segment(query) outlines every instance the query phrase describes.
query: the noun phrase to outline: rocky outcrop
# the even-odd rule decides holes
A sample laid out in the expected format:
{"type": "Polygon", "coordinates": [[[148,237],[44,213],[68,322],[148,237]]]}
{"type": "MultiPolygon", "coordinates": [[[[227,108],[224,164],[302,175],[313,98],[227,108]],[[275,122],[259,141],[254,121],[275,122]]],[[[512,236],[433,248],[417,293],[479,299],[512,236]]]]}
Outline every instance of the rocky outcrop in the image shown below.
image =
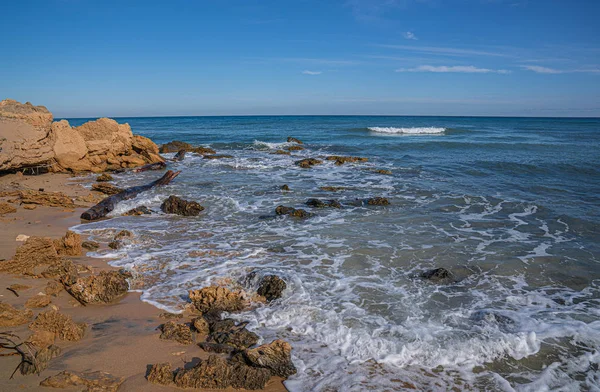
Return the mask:
{"type": "Polygon", "coordinates": [[[302,209],[297,209],[290,207],[280,205],[280,206],[276,207],[275,211],[276,215],[286,215],[297,218],[307,218],[311,216],[312,216],[312,214],[302,209]]]}
{"type": "Polygon", "coordinates": [[[194,343],[194,338],[190,326],[186,324],[179,324],[174,321],[168,321],[160,327],[161,331],[160,339],[167,340],[173,340],[178,342],[182,344],[189,345],[194,343]]]}
{"type": "Polygon", "coordinates": [[[83,338],[87,325],[84,323],[77,324],[72,321],[71,317],[53,310],[51,310],[39,314],[29,327],[31,329],[35,331],[47,331],[55,334],[56,337],[62,340],[73,341],[78,341],[83,338]]]}
{"type": "Polygon", "coordinates": [[[0,215],[2,215],[10,213],[14,213],[18,210],[15,207],[8,203],[2,202],[0,202],[0,215]]]}
{"type": "Polygon", "coordinates": [[[313,208],[342,208],[342,205],[336,200],[330,199],[332,200],[311,199],[307,200],[306,205],[313,208]]]}
{"type": "Polygon", "coordinates": [[[54,123],[52,114],[44,106],[34,106],[30,103],[22,104],[13,100],[0,101],[0,172],[34,168],[45,171],[86,171],[99,172],[141,166],[145,164],[164,161],[158,153],[158,147],[149,139],[133,135],[129,124],[118,124],[115,120],[104,118],[88,122],[78,127],[71,127],[65,119],[54,123]]]}
{"type": "Polygon", "coordinates": [[[272,301],[281,297],[283,292],[287,286],[284,280],[275,275],[266,275],[261,279],[257,292],[258,294],[266,298],[267,301],[272,301]]]}
{"type": "Polygon", "coordinates": [[[40,386],[54,388],[67,388],[75,386],[84,387],[83,391],[92,392],[116,392],[125,379],[113,376],[108,373],[98,371],[94,372],[85,372],[63,371],[55,375],[47,378],[40,383],[40,386]]]}
{"type": "Polygon", "coordinates": [[[254,345],[259,341],[259,336],[256,334],[246,329],[247,322],[237,323],[232,319],[227,319],[223,320],[216,320],[209,323],[209,329],[210,333],[207,337],[207,342],[213,342],[219,345],[225,345],[240,350],[245,349],[254,345]]]}
{"type": "Polygon", "coordinates": [[[178,152],[182,150],[195,153],[202,155],[211,155],[216,154],[216,151],[210,148],[206,147],[195,147],[188,143],[183,142],[179,141],[173,141],[168,143],[161,146],[159,151],[162,153],[169,153],[178,152]]]}
{"type": "Polygon", "coordinates": [[[303,159],[295,162],[296,165],[302,168],[310,168],[316,165],[318,165],[324,163],[320,160],[313,158],[306,158],[308,159],[303,159]]]}
{"type": "Polygon", "coordinates": [[[232,291],[224,287],[218,286],[211,286],[196,290],[191,290],[189,293],[189,297],[194,306],[202,313],[226,311],[229,312],[235,312],[243,310],[248,304],[244,294],[242,291],[232,291]]]}
{"type": "Polygon", "coordinates": [[[44,237],[30,237],[25,243],[17,248],[15,255],[12,260],[0,262],[0,271],[23,274],[34,275],[36,267],[45,267],[59,264],[61,259],[57,252],[52,239],[44,237]]]}
{"type": "Polygon", "coordinates": [[[187,201],[175,196],[171,195],[168,199],[163,202],[160,208],[163,212],[171,214],[175,214],[185,216],[196,216],[200,214],[205,208],[198,203],[193,201],[187,201]]]}
{"type": "Polygon", "coordinates": [[[284,378],[286,378],[296,373],[297,371],[291,359],[291,345],[284,341],[278,339],[269,344],[262,345],[253,349],[248,349],[243,352],[244,357],[251,365],[268,369],[272,374],[284,378]]]}
{"type": "Polygon", "coordinates": [[[75,281],[62,281],[66,291],[70,294],[82,304],[97,304],[102,303],[104,304],[113,302],[117,299],[126,294],[129,288],[127,280],[132,275],[123,271],[101,271],[99,274],[76,278],[75,281]]]}
{"type": "Polygon", "coordinates": [[[83,251],[82,246],[82,240],[80,235],[68,230],[65,235],[62,239],[54,240],[54,245],[59,255],[77,256],[81,255],[83,251]]]}
{"type": "Polygon", "coordinates": [[[15,191],[10,191],[0,192],[0,197],[17,197],[9,201],[22,204],[25,208],[28,205],[39,205],[55,207],[74,208],[76,206],[73,200],[62,192],[48,192],[36,190],[19,190],[15,191]]]}
{"type": "Polygon", "coordinates": [[[19,310],[6,303],[0,302],[0,327],[8,327],[21,325],[29,322],[33,314],[30,310],[19,310]]]}
{"type": "Polygon", "coordinates": [[[163,363],[151,365],[151,367],[146,378],[149,382],[162,385],[168,385],[173,384],[174,377],[175,375],[173,371],[170,363],[163,363]]]}
{"type": "Polygon", "coordinates": [[[444,268],[435,268],[421,273],[420,277],[427,280],[437,283],[444,283],[449,282],[453,280],[453,276],[451,272],[444,268]]]}

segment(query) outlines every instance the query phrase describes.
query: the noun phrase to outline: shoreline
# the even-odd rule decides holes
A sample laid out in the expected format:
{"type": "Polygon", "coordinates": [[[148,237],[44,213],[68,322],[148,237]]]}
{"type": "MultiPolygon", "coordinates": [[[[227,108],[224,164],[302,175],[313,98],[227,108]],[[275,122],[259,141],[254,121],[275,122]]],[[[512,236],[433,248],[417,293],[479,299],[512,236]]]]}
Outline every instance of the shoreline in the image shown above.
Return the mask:
{"type": "MultiPolygon", "coordinates": [[[[172,340],[159,339],[159,326],[167,320],[159,316],[165,311],[140,300],[140,292],[128,292],[115,303],[83,306],[63,290],[56,297],[52,297],[51,306],[68,315],[76,322],[85,322],[88,326],[85,336],[80,342],[58,342],[63,354],[50,361],[48,368],[37,375],[23,376],[17,372],[13,379],[8,379],[19,362],[17,356],[0,356],[0,377],[3,381],[0,391],[47,389],[39,386],[39,382],[64,370],[81,372],[102,371],[125,379],[117,391],[182,391],[179,387],[153,384],[145,379],[150,365],[169,362],[174,368],[206,359],[209,354],[196,345],[184,345],[172,340]]],[[[0,233],[0,259],[10,260],[21,243],[14,240],[18,235],[41,236],[59,240],[69,228],[81,223],[78,215],[102,197],[84,188],[68,174],[50,173],[36,176],[23,176],[19,174],[10,174],[0,177],[0,192],[20,188],[36,190],[42,188],[46,192],[62,192],[73,198],[80,207],[69,208],[38,206],[31,210],[12,204],[17,208],[17,212],[0,215],[0,221],[4,229],[0,233]]],[[[49,279],[20,276],[2,273],[0,300],[22,310],[27,299],[43,291],[49,279]],[[5,288],[14,284],[20,284],[32,287],[20,292],[18,297],[5,288]]],[[[88,266],[92,272],[118,270],[110,266],[107,259],[87,257],[85,249],[83,255],[68,258],[77,263],[88,266]]],[[[0,332],[10,331],[24,340],[30,333],[29,322],[15,327],[1,327],[0,332]]],[[[286,391],[281,378],[273,376],[268,382],[264,391],[286,391]]],[[[33,309],[34,315],[50,308],[33,309]]],[[[4,196],[0,201],[6,201],[12,198],[4,196]]],[[[238,390],[231,387],[223,390],[238,390]]]]}

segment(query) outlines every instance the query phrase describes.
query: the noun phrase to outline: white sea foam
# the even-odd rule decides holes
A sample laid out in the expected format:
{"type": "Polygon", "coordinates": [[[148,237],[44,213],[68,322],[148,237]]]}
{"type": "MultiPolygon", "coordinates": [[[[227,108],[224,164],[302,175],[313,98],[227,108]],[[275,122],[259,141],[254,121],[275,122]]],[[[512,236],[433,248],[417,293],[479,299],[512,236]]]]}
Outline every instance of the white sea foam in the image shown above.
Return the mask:
{"type": "Polygon", "coordinates": [[[423,134],[441,134],[445,132],[447,128],[433,127],[407,127],[409,128],[401,127],[369,127],[368,129],[373,132],[379,133],[390,134],[418,135],[423,134]]]}

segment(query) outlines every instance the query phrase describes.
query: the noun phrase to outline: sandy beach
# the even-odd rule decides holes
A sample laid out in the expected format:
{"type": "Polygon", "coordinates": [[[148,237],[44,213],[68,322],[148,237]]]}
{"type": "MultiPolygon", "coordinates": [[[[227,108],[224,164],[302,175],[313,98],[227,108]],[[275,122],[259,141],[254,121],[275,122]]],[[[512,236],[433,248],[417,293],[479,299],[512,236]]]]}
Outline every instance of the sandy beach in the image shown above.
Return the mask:
{"type": "MultiPolygon", "coordinates": [[[[149,383],[145,378],[150,364],[170,362],[174,368],[206,358],[208,354],[195,345],[183,345],[173,341],[159,339],[160,332],[157,328],[166,320],[160,316],[164,312],[139,300],[139,293],[131,292],[114,304],[83,306],[63,290],[56,296],[52,297],[50,306],[43,309],[33,309],[34,315],[51,307],[72,317],[75,322],[88,324],[84,338],[77,342],[62,341],[58,343],[63,353],[51,361],[49,367],[37,375],[22,376],[18,371],[11,380],[11,375],[20,362],[19,356],[0,356],[0,390],[9,392],[17,390],[32,391],[49,389],[38,386],[41,381],[64,370],[83,372],[103,371],[124,379],[117,391],[174,391],[182,389],[149,383]]],[[[36,176],[26,176],[11,174],[0,177],[0,192],[27,189],[36,190],[43,188],[45,192],[63,192],[83,207],[73,209],[57,207],[37,206],[32,211],[11,203],[17,211],[0,216],[0,259],[10,259],[22,243],[15,240],[20,235],[48,237],[54,239],[60,239],[70,227],[80,222],[79,216],[91,202],[86,202],[81,199],[102,199],[101,195],[86,189],[75,181],[71,175],[55,173],[36,176]]],[[[20,276],[2,273],[0,277],[0,301],[22,310],[27,300],[43,292],[49,280],[44,278],[20,276]],[[6,288],[17,283],[30,288],[18,292],[18,297],[6,288]]],[[[88,266],[91,274],[112,269],[104,259],[96,259],[84,256],[70,257],[75,263],[88,266]]],[[[0,332],[10,332],[25,340],[32,332],[26,323],[16,327],[1,327],[0,332]]],[[[285,391],[280,379],[272,378],[264,389],[270,391],[285,391]]],[[[64,389],[69,390],[81,390],[81,386],[64,389]]],[[[9,196],[0,199],[4,201],[15,199],[9,196]]],[[[184,315],[181,321],[189,319],[188,315],[184,315]]]]}

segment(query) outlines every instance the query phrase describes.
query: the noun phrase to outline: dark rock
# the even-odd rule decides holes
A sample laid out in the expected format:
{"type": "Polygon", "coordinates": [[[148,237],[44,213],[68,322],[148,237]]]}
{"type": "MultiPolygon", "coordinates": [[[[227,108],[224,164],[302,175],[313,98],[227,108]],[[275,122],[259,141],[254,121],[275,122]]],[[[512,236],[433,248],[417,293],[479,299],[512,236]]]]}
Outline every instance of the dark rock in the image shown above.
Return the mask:
{"type": "Polygon", "coordinates": [[[379,169],[375,171],[376,173],[384,175],[392,175],[392,171],[384,169],[379,169]]]}
{"type": "Polygon", "coordinates": [[[375,198],[370,198],[365,201],[367,205],[372,205],[379,206],[388,205],[390,204],[387,198],[381,197],[373,197],[375,198]]]}
{"type": "Polygon", "coordinates": [[[298,218],[307,218],[313,215],[311,214],[306,211],[302,209],[296,209],[291,207],[281,206],[281,205],[277,207],[275,211],[277,216],[278,215],[286,215],[298,218]]]}
{"type": "Polygon", "coordinates": [[[243,354],[247,362],[253,366],[258,367],[262,367],[270,370],[272,374],[284,378],[286,378],[296,373],[296,369],[291,359],[291,347],[289,343],[278,339],[269,344],[262,345],[256,348],[245,350],[243,354]]]}
{"type": "Polygon", "coordinates": [[[208,359],[200,361],[197,365],[190,369],[178,369],[175,376],[174,381],[176,385],[181,388],[206,388],[223,389],[232,385],[232,368],[225,359],[215,355],[210,355],[208,359]]]}
{"type": "Polygon", "coordinates": [[[201,335],[207,335],[210,333],[210,329],[209,324],[205,318],[203,317],[198,317],[192,320],[192,325],[197,333],[201,335]]]}
{"type": "Polygon", "coordinates": [[[177,314],[166,312],[164,312],[158,315],[159,318],[168,320],[175,319],[179,319],[183,318],[183,315],[181,314],[177,314]]]}
{"type": "Polygon", "coordinates": [[[73,282],[69,282],[61,279],[66,291],[70,294],[82,304],[96,304],[101,303],[105,304],[113,302],[127,293],[129,286],[127,280],[132,275],[128,273],[120,270],[118,271],[102,271],[96,275],[92,275],[85,277],[79,277],[73,282]]]}
{"type": "Polygon", "coordinates": [[[300,151],[304,150],[304,147],[298,146],[289,146],[285,148],[286,150],[291,152],[294,151],[300,151]]]}
{"type": "Polygon", "coordinates": [[[322,186],[324,187],[320,187],[321,190],[331,192],[335,192],[342,191],[348,189],[345,187],[325,186],[322,186]]]}
{"type": "Polygon", "coordinates": [[[60,355],[61,351],[60,347],[53,345],[52,345],[39,349],[34,356],[31,350],[26,350],[26,354],[22,358],[23,360],[19,366],[21,374],[26,375],[34,374],[38,374],[45,370],[49,365],[50,360],[60,355]]]}
{"type": "Polygon", "coordinates": [[[318,208],[342,208],[342,205],[336,200],[327,200],[313,199],[309,199],[306,203],[309,207],[318,208]]]}
{"type": "Polygon", "coordinates": [[[82,247],[90,251],[94,251],[98,249],[100,246],[101,245],[97,242],[93,241],[83,241],[82,243],[82,247]]]}
{"type": "Polygon", "coordinates": [[[505,330],[509,330],[513,329],[516,323],[512,318],[503,315],[499,313],[487,310],[480,310],[475,312],[471,315],[471,319],[475,322],[481,323],[496,324],[501,328],[505,330]]]}
{"type": "Polygon", "coordinates": [[[435,282],[442,282],[452,280],[453,276],[450,271],[444,268],[438,268],[426,271],[421,274],[421,278],[435,282]]]}
{"type": "Polygon", "coordinates": [[[113,178],[110,174],[106,173],[104,173],[102,174],[96,178],[96,181],[99,182],[108,182],[113,180],[113,178]]]}
{"type": "Polygon", "coordinates": [[[202,155],[211,155],[216,154],[216,151],[213,149],[206,147],[195,147],[193,148],[192,148],[191,152],[202,155]]]}
{"type": "Polygon", "coordinates": [[[233,347],[229,345],[225,344],[221,344],[209,342],[202,342],[197,345],[201,348],[201,349],[207,352],[211,352],[223,354],[229,354],[233,353],[236,349],[233,347]]]}
{"type": "Polygon", "coordinates": [[[337,156],[333,155],[335,156],[327,156],[325,160],[334,161],[336,165],[342,165],[346,163],[350,163],[367,162],[368,158],[357,157],[347,156],[337,156]]]}
{"type": "Polygon", "coordinates": [[[292,137],[288,137],[287,140],[288,143],[292,143],[303,144],[303,142],[298,139],[292,137]]]}
{"type": "Polygon", "coordinates": [[[166,200],[162,204],[160,208],[163,212],[167,213],[180,215],[185,216],[198,216],[205,208],[198,203],[193,201],[187,201],[172,195],[166,200]]]}
{"type": "Polygon", "coordinates": [[[116,240],[121,240],[125,238],[131,238],[133,237],[133,233],[131,231],[127,230],[122,230],[118,232],[113,239],[116,240]]]}
{"type": "Polygon", "coordinates": [[[148,207],[144,206],[139,206],[135,208],[130,210],[123,214],[125,216],[133,216],[148,215],[152,213],[152,212],[148,207]]]}
{"type": "Polygon", "coordinates": [[[107,183],[98,183],[92,185],[92,190],[95,191],[108,195],[114,195],[122,192],[124,190],[123,189],[107,183]]]}
{"type": "Polygon", "coordinates": [[[295,162],[296,165],[302,168],[311,168],[312,166],[321,164],[324,163],[320,160],[312,158],[306,158],[308,159],[303,159],[295,162]]]}
{"type": "Polygon", "coordinates": [[[267,369],[263,368],[252,367],[242,363],[231,364],[232,370],[232,376],[231,385],[233,388],[240,389],[255,390],[264,389],[271,376],[271,372],[267,369]]]}
{"type": "Polygon", "coordinates": [[[202,157],[204,158],[202,159],[208,159],[212,160],[219,159],[229,159],[234,157],[231,155],[206,155],[202,157]]]}
{"type": "Polygon", "coordinates": [[[271,301],[279,298],[282,296],[282,292],[287,288],[286,284],[284,280],[275,275],[267,275],[262,278],[257,291],[259,295],[266,297],[267,301],[271,301]]]}
{"type": "Polygon", "coordinates": [[[180,149],[182,150],[179,150],[175,156],[174,155],[173,161],[180,161],[184,160],[186,151],[185,149],[180,149]]]}
{"type": "Polygon", "coordinates": [[[290,191],[290,189],[288,185],[286,184],[285,184],[279,188],[283,191],[290,191]]]}
{"type": "Polygon", "coordinates": [[[168,385],[173,384],[175,375],[173,371],[170,363],[163,363],[151,365],[151,367],[146,378],[150,382],[156,384],[164,385],[168,385]]]}
{"type": "Polygon", "coordinates": [[[279,155],[291,155],[291,152],[289,151],[281,150],[277,150],[275,151],[270,154],[279,155]]]}
{"type": "Polygon", "coordinates": [[[178,324],[174,321],[168,321],[160,327],[162,332],[159,339],[168,340],[174,340],[182,344],[190,345],[194,343],[194,338],[190,326],[186,324],[178,324]]]}
{"type": "Polygon", "coordinates": [[[162,153],[168,153],[177,152],[181,150],[191,151],[194,148],[188,143],[187,143],[179,141],[173,141],[163,145],[159,148],[159,152],[162,153]]]}
{"type": "Polygon", "coordinates": [[[246,323],[235,324],[234,320],[228,319],[216,322],[210,324],[210,334],[207,339],[207,341],[231,346],[237,349],[245,349],[254,345],[258,342],[259,336],[252,332],[245,329],[246,323]]]}

